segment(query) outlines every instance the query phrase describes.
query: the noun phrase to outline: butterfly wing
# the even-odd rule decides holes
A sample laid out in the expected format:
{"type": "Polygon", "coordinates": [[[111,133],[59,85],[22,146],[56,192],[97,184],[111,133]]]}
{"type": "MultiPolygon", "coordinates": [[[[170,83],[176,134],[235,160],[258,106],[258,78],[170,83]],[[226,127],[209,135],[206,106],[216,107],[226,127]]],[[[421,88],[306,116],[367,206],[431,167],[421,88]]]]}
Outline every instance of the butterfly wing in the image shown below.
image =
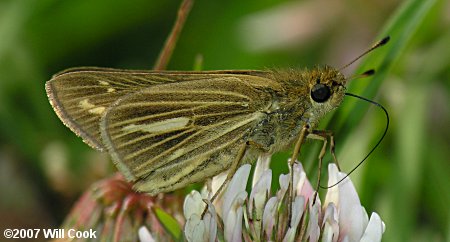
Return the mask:
{"type": "Polygon", "coordinates": [[[117,166],[127,179],[135,182],[135,189],[153,194],[161,192],[171,191],[191,183],[200,181],[226,170],[237,155],[239,148],[244,145],[255,126],[267,115],[263,112],[271,103],[272,96],[268,93],[260,90],[261,85],[269,81],[263,78],[254,76],[232,75],[209,75],[208,79],[202,79],[152,86],[125,96],[121,98],[108,109],[102,119],[100,127],[103,141],[117,166]]]}
{"type": "Polygon", "coordinates": [[[46,83],[46,91],[52,106],[62,122],[94,149],[105,150],[100,137],[99,122],[105,111],[112,103],[125,94],[144,87],[170,81],[172,80],[154,78],[152,79],[144,78],[149,74],[146,72],[132,72],[113,69],[99,68],[79,68],[75,69],[70,69],[55,75],[51,80],[46,83]]]}
{"type": "MultiPolygon", "coordinates": [[[[82,68],[74,68],[66,70],[55,75],[51,80],[46,83],[46,91],[52,106],[59,117],[63,122],[67,126],[75,133],[82,138],[84,142],[94,148],[101,150],[105,149],[100,136],[99,122],[106,109],[121,97],[125,95],[147,87],[166,83],[188,81],[194,79],[201,79],[208,78],[209,74],[204,72],[163,72],[113,69],[108,68],[84,67],[82,68]]],[[[216,74],[235,73],[231,71],[223,71],[221,72],[210,72],[216,74]]],[[[259,72],[243,71],[241,73],[257,73],[259,72]]]]}

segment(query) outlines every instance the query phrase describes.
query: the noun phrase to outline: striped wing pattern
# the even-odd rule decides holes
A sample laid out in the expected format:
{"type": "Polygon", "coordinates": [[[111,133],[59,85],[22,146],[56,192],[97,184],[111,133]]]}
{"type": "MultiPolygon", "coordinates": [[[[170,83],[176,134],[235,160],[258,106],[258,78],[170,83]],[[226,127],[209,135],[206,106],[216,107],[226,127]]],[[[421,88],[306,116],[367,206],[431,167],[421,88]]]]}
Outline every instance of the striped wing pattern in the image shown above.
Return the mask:
{"type": "Polygon", "coordinates": [[[151,85],[175,81],[163,76],[152,75],[151,79],[147,78],[148,73],[144,72],[130,72],[112,69],[100,68],[80,68],[78,69],[70,69],[55,75],[51,80],[46,83],[46,91],[51,104],[59,117],[71,130],[79,136],[88,144],[92,147],[101,150],[105,150],[100,137],[99,123],[101,118],[108,107],[120,97],[131,91],[151,85]]]}
{"type": "Polygon", "coordinates": [[[236,77],[226,76],[218,76],[207,80],[195,80],[151,86],[139,91],[123,96],[108,109],[102,119],[100,126],[103,142],[111,155],[118,168],[128,179],[135,182],[136,189],[154,194],[161,192],[170,191],[183,187],[191,183],[200,181],[226,170],[236,156],[239,149],[246,141],[252,129],[266,115],[261,112],[270,102],[270,96],[266,93],[259,91],[236,77]],[[246,90],[244,94],[235,90],[246,90]]]}

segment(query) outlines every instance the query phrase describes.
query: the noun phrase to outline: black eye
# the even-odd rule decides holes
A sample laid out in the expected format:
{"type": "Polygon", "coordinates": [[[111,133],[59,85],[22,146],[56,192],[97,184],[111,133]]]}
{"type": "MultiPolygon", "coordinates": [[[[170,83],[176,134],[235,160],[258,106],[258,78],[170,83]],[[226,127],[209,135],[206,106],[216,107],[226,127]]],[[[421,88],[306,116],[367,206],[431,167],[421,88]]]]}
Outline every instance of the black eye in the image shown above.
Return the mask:
{"type": "Polygon", "coordinates": [[[313,100],[319,103],[321,103],[327,101],[331,95],[331,91],[330,91],[329,87],[326,86],[322,84],[318,84],[314,85],[311,91],[311,96],[313,100]]]}

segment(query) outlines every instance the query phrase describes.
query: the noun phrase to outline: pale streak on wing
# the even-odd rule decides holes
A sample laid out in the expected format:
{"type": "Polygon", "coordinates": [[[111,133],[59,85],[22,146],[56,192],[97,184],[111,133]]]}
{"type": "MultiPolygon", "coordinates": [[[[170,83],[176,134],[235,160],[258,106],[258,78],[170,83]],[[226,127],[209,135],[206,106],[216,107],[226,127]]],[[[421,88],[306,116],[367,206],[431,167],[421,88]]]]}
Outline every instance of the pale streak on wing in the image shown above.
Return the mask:
{"type": "Polygon", "coordinates": [[[102,106],[97,106],[90,103],[88,99],[84,99],[79,102],[79,108],[92,114],[101,115],[102,115],[106,108],[102,106]]]}
{"type": "MultiPolygon", "coordinates": [[[[123,126],[124,124],[128,124],[128,126],[127,127],[134,124],[135,123],[151,119],[161,118],[165,116],[172,115],[174,115],[178,113],[185,113],[191,110],[189,109],[181,109],[176,111],[158,114],[152,115],[147,115],[140,118],[129,119],[131,121],[123,122],[122,125],[116,125],[110,127],[114,128],[123,126]]],[[[118,129],[114,131],[109,132],[112,138],[117,139],[127,135],[134,132],[135,132],[139,131],[135,129],[128,130],[118,129]]]]}
{"type": "Polygon", "coordinates": [[[83,139],[87,144],[96,149],[103,150],[104,146],[101,141],[99,126],[100,119],[107,107],[108,107],[121,96],[130,91],[139,87],[123,83],[117,85],[113,85],[113,76],[103,73],[100,68],[98,71],[86,73],[82,71],[78,71],[56,75],[51,80],[46,83],[46,91],[51,104],[58,116],[66,126],[83,139]],[[107,83],[109,85],[101,85],[107,83]]]}
{"type": "MultiPolygon", "coordinates": [[[[129,154],[122,159],[126,160],[130,160],[143,153],[147,152],[147,151],[155,148],[164,144],[181,136],[193,130],[191,129],[186,129],[188,130],[184,130],[182,133],[175,135],[170,136],[170,137],[163,140],[145,148],[146,149],[142,149],[137,152],[136,152],[129,154]]],[[[161,153],[154,157],[156,158],[166,153],[161,153]]]]}
{"type": "MultiPolygon", "coordinates": [[[[113,128],[122,126],[126,124],[135,123],[151,119],[163,117],[169,115],[174,115],[174,114],[186,112],[191,110],[191,108],[187,108],[183,109],[176,110],[169,112],[159,113],[148,115],[143,116],[138,118],[130,119],[127,120],[122,122],[119,122],[112,126],[113,128]]],[[[129,133],[123,132],[122,131],[122,135],[125,134],[125,135],[129,133]]],[[[120,135],[116,137],[116,136],[113,138],[117,138],[121,137],[120,135]]]]}
{"type": "MultiPolygon", "coordinates": [[[[155,156],[150,160],[149,160],[140,166],[139,165],[136,169],[140,169],[142,167],[141,166],[148,165],[155,161],[162,156],[170,152],[179,147],[190,140],[191,139],[199,135],[207,129],[200,127],[194,127],[191,129],[186,131],[195,130],[197,132],[193,134],[193,135],[174,146],[155,156]]],[[[124,159],[124,160],[128,160],[133,158],[152,149],[169,141],[172,140],[172,137],[169,138],[162,141],[152,145],[139,150],[139,151],[132,153],[128,154],[124,159]]],[[[208,127],[208,130],[212,130],[217,127],[225,124],[230,121],[228,120],[222,120],[224,121],[215,124],[208,127]]],[[[177,137],[187,132],[185,131],[184,133],[178,135],[177,137]]]]}
{"type": "MultiPolygon", "coordinates": [[[[247,82],[235,77],[220,77],[216,79],[196,80],[152,86],[121,98],[111,106],[103,117],[100,125],[103,141],[112,156],[115,163],[128,179],[134,181],[141,179],[160,169],[166,170],[170,173],[177,169],[183,169],[183,166],[196,166],[216,156],[220,159],[224,159],[223,154],[235,155],[236,147],[231,144],[223,152],[221,147],[230,140],[238,139],[241,144],[264,115],[264,111],[271,103],[272,94],[253,87],[247,82]],[[203,157],[198,161],[193,162],[192,157],[203,157]],[[186,119],[192,120],[192,124],[186,125],[186,119]],[[171,129],[174,118],[175,129],[171,129]],[[156,128],[155,133],[150,130],[156,128]]],[[[226,166],[232,160],[228,159],[216,161],[226,166]]],[[[217,172],[217,169],[217,163],[215,168],[209,171],[217,172]]]]}
{"type": "Polygon", "coordinates": [[[138,102],[132,103],[118,107],[118,109],[136,108],[140,108],[152,106],[156,106],[167,105],[165,106],[174,105],[192,105],[192,106],[205,104],[206,105],[224,105],[239,104],[240,102],[220,101],[203,102],[201,101],[164,101],[152,102],[148,102],[142,101],[144,102],[138,102]]]}
{"type": "MultiPolygon", "coordinates": [[[[184,152],[179,152],[175,158],[171,156],[163,163],[169,163],[175,159],[195,149],[197,149],[210,143],[218,138],[223,136],[228,133],[253,121],[254,121],[261,116],[257,115],[253,115],[245,119],[244,119],[238,123],[232,126],[228,127],[226,125],[228,122],[227,120],[223,122],[212,127],[208,127],[207,129],[201,129],[194,135],[184,140],[183,143],[188,143],[191,138],[201,135],[201,133],[217,129],[219,126],[227,127],[225,130],[220,130],[223,132],[218,133],[214,136],[211,136],[210,139],[202,140],[200,142],[190,143],[185,147],[181,148],[184,152]]],[[[146,166],[150,166],[152,164],[156,162],[156,160],[164,155],[173,151],[175,147],[171,147],[171,148],[164,152],[150,159],[133,169],[137,172],[139,170],[146,166]]],[[[125,157],[125,160],[129,158],[130,157],[125,157]]],[[[178,144],[177,147],[181,147],[178,144]]],[[[214,148],[209,150],[215,150],[214,148]]],[[[135,155],[132,156],[135,157],[135,155]]]]}
{"type": "Polygon", "coordinates": [[[146,124],[131,124],[126,126],[122,128],[123,131],[128,132],[136,132],[138,131],[151,133],[170,132],[168,131],[177,130],[186,127],[191,120],[190,118],[184,117],[176,117],[178,118],[173,118],[156,122],[154,122],[146,124]]]}
{"type": "Polygon", "coordinates": [[[89,145],[94,148],[101,150],[105,149],[101,136],[99,126],[100,120],[107,108],[108,108],[121,97],[125,95],[150,86],[180,81],[178,76],[169,73],[165,74],[145,71],[128,71],[106,68],[72,68],[59,73],[53,76],[46,84],[46,89],[47,95],[52,106],[56,113],[63,123],[79,136],[89,145]],[[85,109],[79,105],[79,102],[85,99],[95,106],[89,109],[85,109]]]}
{"type": "MultiPolygon", "coordinates": [[[[151,101],[147,100],[143,102],[135,102],[121,105],[116,108],[120,109],[125,109],[141,107],[153,106],[157,106],[180,105],[193,106],[200,105],[204,106],[211,105],[240,105],[244,106],[248,105],[248,102],[251,101],[249,97],[235,92],[202,90],[189,90],[189,95],[221,95],[226,97],[230,97],[239,98],[241,101],[226,101],[222,100],[212,101],[178,101],[180,100],[175,101],[159,100],[151,101]]],[[[167,113],[158,113],[132,119],[127,119],[121,122],[115,123],[113,127],[117,127],[121,126],[125,124],[129,124],[152,118],[159,116],[163,116],[167,113]]],[[[158,90],[158,95],[186,95],[186,90],[179,90],[165,91],[158,90]]],[[[179,112],[182,110],[176,110],[173,112],[179,112]]],[[[189,110],[187,109],[181,109],[184,110],[189,110]]]]}
{"type": "MultiPolygon", "coordinates": [[[[155,137],[164,134],[162,133],[148,133],[150,134],[142,135],[138,138],[132,139],[126,142],[120,143],[116,146],[116,149],[119,149],[124,148],[131,145],[135,144],[139,142],[150,138],[154,138],[155,137]]],[[[193,129],[188,129],[190,130],[185,130],[188,131],[193,131],[193,129]]],[[[117,137],[122,137],[122,135],[121,135],[117,137]]],[[[118,136],[114,136],[114,138],[118,136]]],[[[128,132],[127,134],[129,134],[128,132]]]]}
{"type": "MultiPolygon", "coordinates": [[[[145,102],[140,104],[136,103],[132,105],[122,106],[119,108],[137,108],[141,107],[160,106],[175,106],[179,105],[192,106],[202,107],[210,105],[223,106],[227,106],[235,104],[235,105],[244,104],[240,102],[192,102],[187,101],[183,102],[145,102]]],[[[193,111],[193,108],[185,108],[183,109],[175,110],[171,112],[157,113],[144,116],[140,117],[127,119],[123,121],[118,122],[111,126],[113,128],[119,127],[124,125],[142,121],[153,118],[165,116],[190,110],[193,111]]]]}
{"type": "Polygon", "coordinates": [[[205,167],[203,170],[197,170],[206,160],[218,150],[223,150],[235,146],[237,141],[241,140],[243,136],[236,136],[231,139],[217,146],[215,150],[210,149],[198,155],[191,157],[187,160],[184,161],[184,164],[172,164],[159,168],[161,173],[165,174],[175,166],[181,166],[185,167],[179,172],[174,173],[166,179],[162,180],[160,176],[152,177],[150,181],[146,176],[142,176],[141,180],[138,180],[134,187],[139,191],[148,192],[151,194],[155,195],[160,192],[170,191],[175,190],[172,188],[179,188],[185,186],[187,181],[195,182],[200,181],[197,179],[192,179],[191,176],[198,176],[201,171],[203,178],[209,177],[218,172],[211,173],[212,171],[208,168],[205,167]]]}
{"type": "MultiPolygon", "coordinates": [[[[151,159],[146,161],[145,164],[140,165],[133,168],[133,171],[138,177],[144,175],[148,172],[143,168],[146,167],[150,167],[154,168],[151,170],[154,170],[162,166],[168,162],[170,162],[170,160],[165,161],[163,160],[158,162],[154,162],[158,159],[172,152],[179,150],[184,150],[183,146],[184,146],[191,140],[188,138],[181,141],[175,145],[168,149],[158,154],[151,159]],[[139,170],[143,170],[140,174],[139,170]]],[[[200,130],[198,130],[190,129],[185,131],[176,137],[174,138],[177,138],[183,135],[192,131],[197,131],[192,135],[189,138],[193,138],[201,134],[200,130]]],[[[168,141],[173,140],[172,137],[154,145],[156,146],[152,146],[153,148],[157,146],[161,145],[167,142],[168,141]]],[[[126,160],[127,156],[124,160],[126,160]]]]}
{"type": "MultiPolygon", "coordinates": [[[[182,152],[176,152],[171,155],[168,159],[168,162],[172,161],[182,156],[195,149],[197,149],[210,143],[217,139],[218,137],[223,136],[233,131],[250,123],[260,118],[259,114],[255,114],[247,119],[244,119],[240,122],[239,123],[229,127],[216,135],[217,136],[211,136],[210,135],[211,139],[205,140],[201,143],[197,144],[189,149],[183,148],[185,149],[181,149],[182,152]]],[[[211,131],[209,130],[204,129],[199,132],[204,132],[211,131]]],[[[219,149],[219,147],[214,148],[216,149],[210,149],[211,151],[215,151],[219,149]]],[[[210,129],[214,129],[214,126],[213,128],[210,129]]]]}
{"type": "MultiPolygon", "coordinates": [[[[118,145],[117,148],[123,148],[129,145],[135,144],[137,142],[156,136],[162,134],[160,133],[149,133],[151,134],[143,135],[138,138],[127,141],[118,145]]],[[[244,114],[244,111],[237,111],[233,112],[223,112],[219,113],[201,114],[196,114],[195,117],[207,117],[212,116],[229,114],[233,115],[244,114]]],[[[131,133],[127,132],[121,132],[120,134],[116,135],[113,136],[113,140],[114,139],[120,138],[131,133]]],[[[162,116],[165,114],[161,114],[159,115],[149,116],[152,118],[162,116]]],[[[140,122],[141,121],[147,119],[145,118],[143,119],[139,119],[140,122]]],[[[187,109],[183,110],[186,111],[186,110],[187,109]]],[[[139,121],[138,120],[134,120],[137,121],[139,121]]],[[[172,112],[175,113],[177,112],[172,112]]]]}

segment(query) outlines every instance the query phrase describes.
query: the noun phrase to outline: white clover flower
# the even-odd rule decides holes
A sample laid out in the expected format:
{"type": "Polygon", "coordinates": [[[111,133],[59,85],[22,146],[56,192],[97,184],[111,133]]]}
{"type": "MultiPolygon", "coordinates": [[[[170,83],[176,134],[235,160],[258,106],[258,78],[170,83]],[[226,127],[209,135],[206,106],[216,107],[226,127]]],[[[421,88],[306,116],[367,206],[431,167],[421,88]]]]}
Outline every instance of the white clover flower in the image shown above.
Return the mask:
{"type": "Polygon", "coordinates": [[[222,216],[224,224],[225,238],[226,241],[241,241],[242,235],[243,212],[244,210],[243,206],[245,201],[247,197],[247,192],[245,191],[247,182],[251,167],[251,165],[247,164],[242,166],[238,169],[227,187],[223,197],[222,212],[223,212],[222,216]]]}
{"type": "Polygon", "coordinates": [[[199,192],[194,190],[186,197],[184,202],[183,209],[184,214],[187,219],[184,230],[187,241],[215,241],[217,230],[217,216],[214,207],[207,199],[205,204],[205,199],[203,199],[199,192]],[[202,215],[206,206],[208,204],[208,209],[202,219],[202,215]]]}
{"type": "MultiPolygon", "coordinates": [[[[329,241],[380,241],[383,232],[384,234],[385,226],[378,214],[374,213],[373,212],[369,221],[367,213],[361,205],[358,195],[350,179],[346,179],[328,190],[326,196],[323,210],[327,212],[323,220],[327,233],[333,233],[330,235],[326,235],[335,239],[329,241]]],[[[329,176],[328,185],[331,186],[346,176],[345,173],[339,172],[335,164],[329,164],[329,176]]]]}
{"type": "Polygon", "coordinates": [[[155,240],[151,234],[147,227],[143,226],[141,226],[138,231],[138,235],[139,239],[140,242],[155,242],[155,240]]]}
{"type": "MultiPolygon", "coordinates": [[[[305,240],[313,242],[321,240],[327,242],[380,241],[386,227],[378,214],[372,213],[369,219],[365,210],[361,205],[358,195],[350,179],[348,178],[328,190],[323,205],[317,196],[313,202],[315,192],[307,178],[305,173],[300,163],[296,162],[293,168],[293,186],[295,190],[293,198],[289,198],[288,188],[291,181],[291,174],[283,174],[279,176],[280,189],[271,195],[272,172],[269,168],[270,157],[264,156],[258,159],[252,181],[252,187],[249,197],[246,190],[251,167],[247,164],[240,167],[227,186],[225,192],[213,204],[221,204],[220,211],[216,212],[213,205],[206,198],[211,198],[211,191],[202,197],[199,193],[194,191],[186,197],[184,205],[184,214],[187,220],[184,232],[188,241],[216,241],[219,237],[225,241],[292,241],[305,240]],[[208,209],[204,216],[201,216],[207,203],[208,209]]],[[[336,165],[330,163],[328,186],[333,185],[347,175],[338,171],[336,165]]]]}

